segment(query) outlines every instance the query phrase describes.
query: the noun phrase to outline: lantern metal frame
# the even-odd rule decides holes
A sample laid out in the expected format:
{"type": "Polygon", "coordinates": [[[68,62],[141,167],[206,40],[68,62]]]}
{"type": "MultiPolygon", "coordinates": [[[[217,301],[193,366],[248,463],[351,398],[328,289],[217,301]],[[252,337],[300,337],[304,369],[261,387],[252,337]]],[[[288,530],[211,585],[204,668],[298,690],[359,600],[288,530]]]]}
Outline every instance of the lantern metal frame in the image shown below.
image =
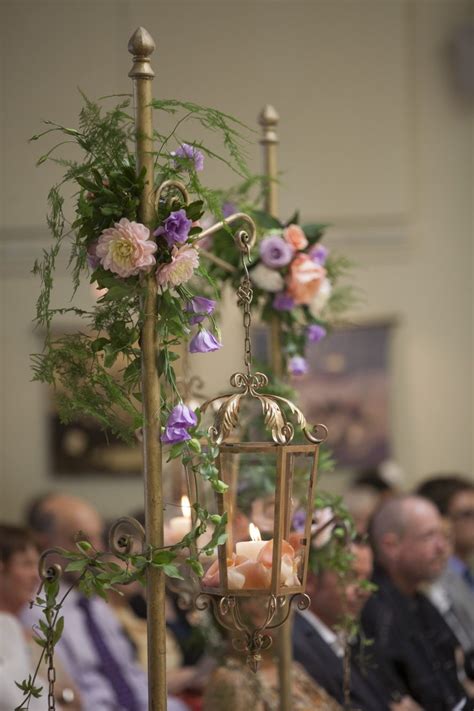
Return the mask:
{"type": "MultiPolygon", "coordinates": [[[[195,602],[197,608],[202,610],[212,605],[215,616],[223,626],[240,635],[233,642],[235,649],[246,652],[248,666],[256,673],[261,659],[261,652],[273,643],[269,631],[281,626],[287,620],[294,601],[300,610],[308,609],[310,597],[305,593],[309,560],[314,492],[317,480],[319,446],[327,438],[327,428],[321,424],[311,427],[300,409],[288,399],[259,391],[269,384],[265,373],[251,371],[252,352],[250,335],[251,319],[250,306],[254,295],[245,257],[242,253],[244,274],[237,293],[239,306],[243,307],[243,320],[245,332],[245,357],[246,373],[239,372],[232,375],[230,383],[237,391],[213,398],[200,406],[203,414],[209,409],[217,409],[213,423],[208,431],[210,442],[219,447],[217,462],[221,480],[230,484],[225,492],[215,492],[218,514],[228,513],[227,541],[218,546],[219,583],[215,588],[201,583],[201,591],[195,602]],[[232,522],[235,511],[237,470],[228,464],[232,456],[242,454],[271,455],[276,457],[275,502],[273,521],[273,540],[271,580],[267,587],[235,589],[229,586],[228,561],[233,552],[232,522]],[[301,565],[298,585],[283,585],[281,578],[281,565],[283,542],[289,540],[292,521],[291,500],[295,459],[298,454],[312,459],[306,489],[305,526],[300,538],[297,553],[301,565]],[[241,403],[245,397],[260,402],[266,429],[271,431],[272,441],[244,442],[226,441],[238,423],[241,403]],[[243,607],[250,598],[257,598],[264,606],[263,620],[257,623],[248,620],[243,607]],[[285,414],[289,411],[308,443],[294,444],[295,427],[285,414]],[[231,471],[229,478],[221,472],[231,471]]],[[[247,246],[247,260],[250,261],[250,251],[247,246]]]]}

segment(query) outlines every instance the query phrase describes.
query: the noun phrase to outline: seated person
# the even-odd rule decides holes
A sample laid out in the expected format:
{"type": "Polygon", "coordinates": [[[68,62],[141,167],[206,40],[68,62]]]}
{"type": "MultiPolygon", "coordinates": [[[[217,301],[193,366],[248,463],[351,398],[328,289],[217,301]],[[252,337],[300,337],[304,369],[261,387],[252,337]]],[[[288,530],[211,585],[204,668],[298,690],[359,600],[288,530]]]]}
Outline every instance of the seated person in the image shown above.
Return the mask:
{"type": "MultiPolygon", "coordinates": [[[[349,662],[350,666],[350,680],[348,688],[344,690],[347,668],[344,663],[345,650],[344,637],[340,632],[344,619],[349,615],[356,620],[369,593],[361,585],[361,580],[369,578],[372,572],[372,556],[370,548],[366,545],[353,545],[352,550],[353,554],[352,575],[350,579],[341,579],[337,572],[330,570],[323,570],[316,574],[309,571],[307,589],[311,599],[310,609],[295,614],[293,637],[294,658],[303,665],[307,672],[334,698],[341,704],[345,704],[347,695],[355,706],[366,711],[400,711],[404,709],[420,709],[416,704],[408,704],[408,699],[400,703],[391,699],[389,690],[382,685],[370,665],[362,663],[361,658],[355,648],[351,650],[349,662]]],[[[351,645],[355,647],[355,639],[351,645]]],[[[395,698],[401,698],[398,693],[395,698]]]]}
{"type": "MultiPolygon", "coordinates": [[[[148,711],[148,687],[146,675],[137,662],[135,651],[126,636],[112,608],[98,596],[87,598],[74,588],[64,600],[63,609],[65,622],[64,631],[56,647],[58,656],[79,688],[85,709],[107,711],[148,711]]],[[[97,551],[103,549],[103,521],[97,511],[86,501],[77,497],[60,493],[51,493],[34,502],[29,511],[29,524],[36,532],[44,548],[56,546],[73,550],[75,536],[79,530],[97,551]]],[[[184,711],[188,706],[174,698],[168,698],[168,711],[184,711]]],[[[31,627],[37,620],[38,614],[37,609],[24,611],[24,622],[31,627]]],[[[61,583],[62,596],[76,579],[69,574],[64,574],[61,583]]]]}
{"type": "Polygon", "coordinates": [[[429,594],[433,602],[440,610],[458,638],[466,655],[474,649],[474,586],[474,577],[470,568],[474,554],[474,485],[466,479],[456,476],[437,476],[424,481],[418,488],[418,494],[427,498],[437,507],[450,534],[448,565],[437,579],[429,594]]]}
{"type": "MultiPolygon", "coordinates": [[[[40,582],[38,570],[39,556],[35,541],[31,533],[21,527],[0,523],[0,642],[1,646],[0,659],[0,709],[7,708],[3,704],[9,703],[8,711],[18,705],[22,699],[22,693],[14,683],[21,682],[34,672],[40,660],[42,649],[34,640],[32,630],[23,630],[19,621],[21,610],[35,598],[40,582]]],[[[55,700],[58,708],[62,708],[62,703],[67,703],[71,711],[79,711],[82,707],[79,691],[60,663],[56,660],[55,700]]],[[[47,670],[46,661],[43,657],[35,687],[42,687],[42,695],[38,701],[30,699],[30,708],[46,708],[47,684],[47,670]]]]}
{"type": "Polygon", "coordinates": [[[439,577],[445,563],[446,545],[440,517],[435,507],[424,498],[412,496],[399,496],[386,501],[377,511],[372,520],[369,533],[377,564],[374,581],[379,588],[365,605],[361,618],[364,631],[368,638],[373,639],[373,657],[378,666],[377,672],[389,688],[409,694],[423,709],[431,711],[466,711],[473,708],[458,679],[455,656],[457,640],[437,610],[419,590],[421,586],[439,577]]]}

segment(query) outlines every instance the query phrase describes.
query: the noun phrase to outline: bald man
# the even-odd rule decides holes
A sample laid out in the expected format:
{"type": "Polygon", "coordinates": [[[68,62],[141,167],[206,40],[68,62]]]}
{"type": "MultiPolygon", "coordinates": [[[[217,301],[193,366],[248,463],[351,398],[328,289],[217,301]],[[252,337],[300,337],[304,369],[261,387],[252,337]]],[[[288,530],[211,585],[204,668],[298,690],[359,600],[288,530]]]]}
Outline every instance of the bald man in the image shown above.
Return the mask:
{"type": "Polygon", "coordinates": [[[377,665],[380,675],[388,686],[405,692],[427,711],[467,711],[473,707],[458,679],[455,657],[457,641],[439,613],[419,590],[421,585],[436,580],[446,564],[446,541],[439,512],[428,500],[413,495],[390,498],[376,511],[371,522],[369,533],[375,556],[376,570],[374,577],[378,590],[367,603],[362,614],[362,625],[367,636],[374,640],[372,658],[377,665]]]}
{"type": "MultiPolygon", "coordinates": [[[[148,711],[147,677],[137,663],[135,653],[113,611],[106,602],[97,596],[87,599],[78,590],[73,590],[66,598],[63,604],[65,623],[63,634],[57,645],[56,650],[63,664],[79,687],[86,711],[148,711]]],[[[52,493],[38,499],[30,506],[27,516],[29,526],[36,534],[42,548],[59,547],[73,550],[75,546],[75,537],[80,530],[86,539],[98,550],[103,549],[103,521],[94,507],[81,498],[62,493],[52,493]]],[[[177,699],[168,698],[168,711],[185,711],[189,708],[177,699]]],[[[37,620],[37,609],[24,611],[23,621],[31,627],[37,620]]],[[[61,586],[65,593],[68,587],[63,580],[61,586]]]]}

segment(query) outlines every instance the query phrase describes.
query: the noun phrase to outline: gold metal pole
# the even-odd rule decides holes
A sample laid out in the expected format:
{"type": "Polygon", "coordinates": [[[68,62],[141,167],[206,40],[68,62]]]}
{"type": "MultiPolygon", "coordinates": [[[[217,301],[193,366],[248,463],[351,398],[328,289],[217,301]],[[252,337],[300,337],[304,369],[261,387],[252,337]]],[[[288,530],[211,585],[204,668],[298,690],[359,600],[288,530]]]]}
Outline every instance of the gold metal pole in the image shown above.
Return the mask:
{"type": "MultiPolygon", "coordinates": [[[[263,147],[264,167],[264,173],[268,180],[265,193],[265,211],[277,218],[278,208],[278,177],[277,154],[278,137],[276,131],[279,119],[279,115],[273,106],[267,104],[259,115],[259,122],[262,128],[262,137],[260,141],[263,147]]],[[[291,711],[292,705],[292,685],[291,680],[292,658],[292,613],[287,621],[279,628],[277,638],[278,673],[279,679],[280,711],[291,711]]],[[[280,326],[277,316],[273,316],[270,325],[270,357],[274,375],[280,378],[283,374],[283,361],[281,347],[281,335],[280,326]]]]}
{"type": "MultiPolygon", "coordinates": [[[[144,324],[141,336],[143,412],[144,416],[143,439],[146,532],[146,542],[155,546],[163,546],[162,458],[160,436],[160,383],[156,365],[157,337],[157,286],[154,273],[144,276],[143,282],[146,288],[143,305],[144,309],[144,324]]],[[[152,81],[154,73],[150,65],[150,56],[155,48],[153,37],[140,26],[131,37],[128,47],[134,62],[128,77],[133,79],[135,114],[137,173],[145,167],[146,181],[139,205],[139,220],[151,228],[154,211],[153,130],[152,121],[152,81]]],[[[147,576],[147,605],[148,669],[149,711],[167,711],[166,673],[165,581],[163,572],[156,569],[149,569],[147,576]]]]}
{"type": "MultiPolygon", "coordinates": [[[[262,127],[262,137],[260,141],[263,147],[264,173],[268,180],[265,191],[265,200],[264,209],[273,216],[277,218],[278,210],[278,186],[277,147],[279,140],[276,132],[279,116],[273,106],[266,104],[259,116],[259,122],[262,127]]],[[[283,374],[283,362],[281,350],[281,338],[279,322],[277,317],[273,315],[270,325],[270,354],[273,372],[276,377],[281,378],[283,374]]]]}

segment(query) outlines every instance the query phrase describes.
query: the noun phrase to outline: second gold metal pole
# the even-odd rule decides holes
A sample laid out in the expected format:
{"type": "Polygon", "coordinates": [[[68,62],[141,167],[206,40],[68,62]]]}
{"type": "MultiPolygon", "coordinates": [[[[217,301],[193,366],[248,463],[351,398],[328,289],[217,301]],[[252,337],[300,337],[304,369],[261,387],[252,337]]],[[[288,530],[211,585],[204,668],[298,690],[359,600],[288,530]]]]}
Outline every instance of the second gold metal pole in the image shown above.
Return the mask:
{"type": "MultiPolygon", "coordinates": [[[[264,173],[268,180],[265,193],[265,210],[274,217],[278,217],[278,182],[277,150],[278,138],[276,131],[279,117],[275,109],[271,105],[266,105],[259,116],[259,122],[262,127],[262,134],[261,143],[263,147],[264,173]]],[[[292,705],[291,671],[292,667],[292,614],[278,630],[277,644],[279,681],[280,711],[291,711],[292,705]]],[[[283,362],[281,346],[281,331],[278,316],[273,316],[270,325],[270,355],[273,373],[277,378],[281,378],[283,374],[283,362]]]]}
{"type": "MultiPolygon", "coordinates": [[[[157,368],[157,286],[154,272],[144,276],[145,294],[142,305],[144,312],[144,324],[141,336],[142,360],[143,439],[146,537],[147,543],[157,547],[163,547],[162,455],[160,437],[160,383],[157,368]]],[[[139,221],[151,228],[154,215],[154,185],[152,101],[152,81],[154,73],[150,65],[150,56],[155,48],[154,40],[145,29],[140,26],[130,39],[128,48],[133,57],[134,63],[129,75],[133,79],[136,135],[137,174],[145,169],[145,186],[140,200],[139,221]]],[[[152,568],[147,573],[147,615],[149,711],[167,711],[166,668],[165,578],[162,571],[152,568]]]]}

